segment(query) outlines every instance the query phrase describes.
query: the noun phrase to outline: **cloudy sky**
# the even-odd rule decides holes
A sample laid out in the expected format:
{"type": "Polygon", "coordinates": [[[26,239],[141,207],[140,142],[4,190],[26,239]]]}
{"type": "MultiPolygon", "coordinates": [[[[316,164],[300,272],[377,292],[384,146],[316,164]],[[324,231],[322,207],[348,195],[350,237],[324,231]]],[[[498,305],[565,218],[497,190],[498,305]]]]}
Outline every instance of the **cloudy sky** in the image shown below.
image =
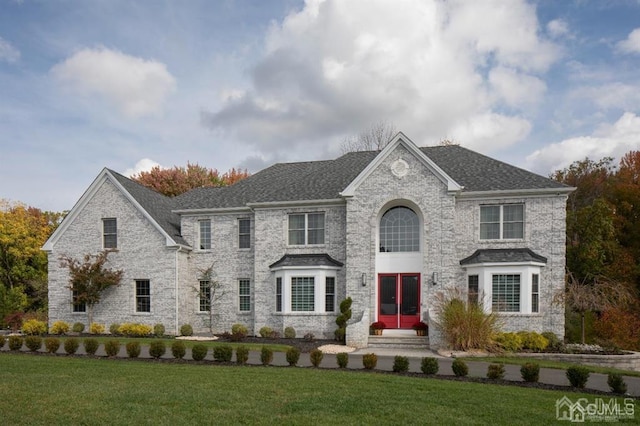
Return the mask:
{"type": "Polygon", "coordinates": [[[237,166],[254,172],[275,162],[336,158],[344,138],[385,120],[421,146],[434,145],[445,139],[544,175],[584,157],[598,159],[640,149],[640,0],[495,0],[479,1],[379,0],[159,1],[103,0],[0,0],[0,197],[48,210],[69,210],[104,166],[128,174],[159,164],[164,167],[194,163],[224,171],[237,166]]]}

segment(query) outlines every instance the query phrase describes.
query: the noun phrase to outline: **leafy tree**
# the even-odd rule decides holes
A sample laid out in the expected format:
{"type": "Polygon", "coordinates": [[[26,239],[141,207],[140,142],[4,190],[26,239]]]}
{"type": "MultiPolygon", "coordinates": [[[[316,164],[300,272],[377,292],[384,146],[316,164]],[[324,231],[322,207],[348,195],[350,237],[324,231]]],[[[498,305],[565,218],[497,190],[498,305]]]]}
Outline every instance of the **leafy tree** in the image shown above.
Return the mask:
{"type": "Polygon", "coordinates": [[[176,196],[195,188],[204,187],[220,187],[230,185],[249,176],[248,170],[241,170],[233,168],[227,172],[221,175],[216,169],[209,169],[196,164],[192,164],[188,163],[186,167],[175,166],[170,169],[162,169],[157,166],[153,168],[149,171],[145,171],[133,176],[133,180],[160,193],[170,197],[176,196]]]}
{"type": "Polygon", "coordinates": [[[60,260],[61,266],[69,269],[70,277],[69,288],[76,293],[76,303],[86,303],[89,324],[93,324],[93,307],[100,302],[103,291],[113,286],[119,286],[123,274],[123,270],[113,270],[106,267],[108,256],[113,250],[105,250],[95,255],[88,254],[84,256],[83,262],[68,256],[61,256],[60,260]]]}
{"type": "Polygon", "coordinates": [[[383,149],[392,139],[396,135],[397,131],[394,125],[380,120],[379,122],[372,124],[367,130],[363,131],[357,135],[346,137],[341,144],[341,150],[343,154],[358,151],[378,151],[383,149]]]}
{"type": "Polygon", "coordinates": [[[17,312],[22,313],[28,308],[28,300],[23,288],[19,286],[16,286],[12,288],[7,288],[1,285],[0,286],[0,326],[3,328],[8,325],[9,325],[5,319],[11,314],[17,312]]]}
{"type": "Polygon", "coordinates": [[[215,302],[222,299],[226,294],[226,289],[224,289],[221,282],[214,279],[213,265],[203,270],[200,270],[200,277],[198,285],[196,289],[201,300],[204,301],[206,309],[209,315],[209,325],[210,331],[213,335],[214,313],[213,307],[215,302]]]}

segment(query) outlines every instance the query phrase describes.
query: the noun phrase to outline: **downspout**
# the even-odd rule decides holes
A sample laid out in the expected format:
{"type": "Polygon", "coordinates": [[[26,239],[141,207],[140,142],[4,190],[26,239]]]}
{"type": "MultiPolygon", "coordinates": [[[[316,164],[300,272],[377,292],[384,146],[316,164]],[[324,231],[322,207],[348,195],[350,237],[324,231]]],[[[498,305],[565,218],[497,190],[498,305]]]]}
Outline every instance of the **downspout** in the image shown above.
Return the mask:
{"type": "Polygon", "coordinates": [[[175,255],[175,336],[179,336],[179,323],[178,319],[179,311],[179,286],[178,281],[179,275],[178,271],[180,247],[177,248],[175,255]]]}

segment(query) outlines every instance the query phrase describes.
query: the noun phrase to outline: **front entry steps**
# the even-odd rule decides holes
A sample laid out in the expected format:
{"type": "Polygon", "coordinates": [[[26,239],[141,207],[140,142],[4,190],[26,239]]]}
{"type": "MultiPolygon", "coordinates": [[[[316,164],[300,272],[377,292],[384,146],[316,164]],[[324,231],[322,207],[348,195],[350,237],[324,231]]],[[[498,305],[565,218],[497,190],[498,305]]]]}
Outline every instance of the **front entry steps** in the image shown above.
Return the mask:
{"type": "Polygon", "coordinates": [[[370,335],[368,341],[368,348],[388,348],[411,349],[429,349],[429,340],[428,336],[417,336],[415,330],[393,329],[384,329],[382,335],[370,335]]]}

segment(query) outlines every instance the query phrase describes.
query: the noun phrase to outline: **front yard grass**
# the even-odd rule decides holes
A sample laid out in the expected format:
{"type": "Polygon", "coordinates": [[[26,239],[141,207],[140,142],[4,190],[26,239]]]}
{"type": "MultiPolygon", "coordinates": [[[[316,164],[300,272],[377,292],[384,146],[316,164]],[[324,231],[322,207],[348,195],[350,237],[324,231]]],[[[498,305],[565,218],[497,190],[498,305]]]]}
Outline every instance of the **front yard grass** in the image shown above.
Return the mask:
{"type": "Polygon", "coordinates": [[[285,367],[177,364],[171,363],[0,353],[0,410],[2,423],[15,425],[62,424],[301,424],[508,424],[550,424],[556,421],[555,401],[566,395],[573,400],[583,397],[592,400],[594,395],[516,387],[451,381],[377,373],[285,367]]]}

